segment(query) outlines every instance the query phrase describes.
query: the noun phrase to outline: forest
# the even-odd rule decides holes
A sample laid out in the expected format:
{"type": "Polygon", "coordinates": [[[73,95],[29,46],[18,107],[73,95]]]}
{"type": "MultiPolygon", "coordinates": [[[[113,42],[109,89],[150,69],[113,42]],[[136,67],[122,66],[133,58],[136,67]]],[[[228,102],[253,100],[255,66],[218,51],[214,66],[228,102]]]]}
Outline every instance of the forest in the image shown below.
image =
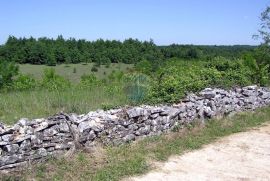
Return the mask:
{"type": "Polygon", "coordinates": [[[77,40],[73,38],[65,39],[61,35],[54,39],[47,38],[45,37],[36,39],[32,37],[28,38],[17,38],[13,36],[9,36],[9,37],[4,45],[0,46],[0,59],[14,62],[22,64],[28,63],[31,64],[44,64],[52,66],[57,64],[66,63],[80,63],[82,62],[87,63],[94,62],[99,65],[103,64],[118,63],[135,64],[143,60],[146,60],[152,62],[159,62],[174,57],[184,59],[210,59],[219,56],[230,58],[240,58],[244,52],[253,52],[256,46],[241,45],[227,46],[213,46],[181,45],[174,44],[167,46],[159,46],[155,44],[153,40],[147,41],[140,41],[137,39],[127,39],[122,42],[115,40],[107,40],[99,39],[95,41],[88,41],[81,39],[77,40]]]}

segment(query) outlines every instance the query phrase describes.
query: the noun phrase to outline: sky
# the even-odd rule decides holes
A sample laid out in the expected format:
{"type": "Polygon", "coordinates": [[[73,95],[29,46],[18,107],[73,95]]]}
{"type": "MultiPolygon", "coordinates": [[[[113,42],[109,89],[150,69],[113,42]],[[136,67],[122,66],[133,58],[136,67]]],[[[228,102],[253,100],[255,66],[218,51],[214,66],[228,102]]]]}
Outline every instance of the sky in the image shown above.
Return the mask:
{"type": "Polygon", "coordinates": [[[166,45],[174,43],[181,44],[218,45],[233,45],[238,44],[255,45],[260,43],[251,37],[256,33],[260,26],[260,13],[270,4],[270,0],[0,0],[0,44],[4,44],[9,35],[20,37],[43,37],[56,38],[59,34],[66,38],[73,37],[77,39],[95,40],[100,38],[112,40],[123,40],[129,38],[136,38],[143,41],[153,39],[156,44],[161,45],[166,45]]]}

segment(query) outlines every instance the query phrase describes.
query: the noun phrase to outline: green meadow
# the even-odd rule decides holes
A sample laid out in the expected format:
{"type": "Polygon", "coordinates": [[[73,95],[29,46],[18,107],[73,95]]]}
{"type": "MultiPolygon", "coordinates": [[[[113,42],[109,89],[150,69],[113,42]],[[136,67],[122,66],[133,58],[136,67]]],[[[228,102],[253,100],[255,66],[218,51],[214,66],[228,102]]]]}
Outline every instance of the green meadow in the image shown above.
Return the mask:
{"type": "Polygon", "coordinates": [[[94,65],[94,63],[82,63],[78,64],[58,64],[55,66],[40,65],[26,64],[19,64],[19,69],[23,74],[27,74],[31,75],[37,79],[42,79],[43,71],[47,68],[51,68],[55,69],[56,73],[68,79],[72,82],[77,83],[80,81],[82,75],[89,74],[94,74],[97,78],[102,79],[106,78],[106,77],[114,71],[121,71],[125,72],[134,67],[135,66],[131,64],[117,63],[111,63],[109,67],[105,65],[100,65],[100,67],[98,67],[98,71],[96,72],[91,71],[94,65]]]}

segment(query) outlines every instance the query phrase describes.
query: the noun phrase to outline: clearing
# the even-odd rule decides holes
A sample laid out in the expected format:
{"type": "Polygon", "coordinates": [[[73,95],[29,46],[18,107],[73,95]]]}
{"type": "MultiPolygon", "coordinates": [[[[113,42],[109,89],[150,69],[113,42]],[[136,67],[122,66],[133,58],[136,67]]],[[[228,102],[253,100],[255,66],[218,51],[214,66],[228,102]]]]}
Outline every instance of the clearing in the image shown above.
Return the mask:
{"type": "Polygon", "coordinates": [[[155,163],[156,168],[157,169],[143,176],[127,179],[125,180],[143,181],[156,180],[154,181],[175,180],[219,180],[263,180],[270,180],[270,123],[258,129],[249,130],[251,131],[236,134],[223,138],[216,142],[208,145],[201,149],[196,151],[190,152],[180,156],[174,156],[164,163],[155,163]]]}
{"type": "Polygon", "coordinates": [[[80,81],[81,76],[85,74],[94,74],[97,78],[101,79],[105,78],[109,75],[110,75],[112,71],[121,71],[125,72],[133,68],[133,64],[115,63],[111,63],[111,64],[107,69],[105,65],[102,65],[99,67],[97,72],[92,72],[91,69],[94,65],[94,63],[82,63],[80,64],[59,64],[55,66],[39,65],[23,64],[19,64],[19,68],[21,73],[25,74],[29,74],[33,76],[33,77],[37,79],[41,79],[45,68],[51,68],[55,69],[56,73],[68,79],[72,82],[76,83],[80,81]]]}

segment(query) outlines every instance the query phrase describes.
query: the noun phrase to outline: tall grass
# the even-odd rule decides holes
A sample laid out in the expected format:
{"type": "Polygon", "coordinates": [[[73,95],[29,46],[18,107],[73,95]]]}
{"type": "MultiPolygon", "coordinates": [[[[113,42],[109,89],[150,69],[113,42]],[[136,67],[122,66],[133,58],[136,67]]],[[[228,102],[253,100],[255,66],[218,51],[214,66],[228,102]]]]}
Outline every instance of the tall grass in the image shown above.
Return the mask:
{"type": "Polygon", "coordinates": [[[69,112],[82,113],[86,113],[92,110],[102,108],[103,105],[114,105],[114,106],[127,104],[128,100],[126,96],[122,91],[122,89],[115,90],[113,86],[110,87],[106,86],[96,86],[91,88],[85,89],[81,89],[73,87],[59,91],[56,90],[52,91],[45,90],[17,91],[4,93],[0,93],[0,120],[7,124],[11,124],[15,123],[18,119],[24,117],[31,118],[35,118],[47,116],[52,115],[61,111],[69,112]]]}

